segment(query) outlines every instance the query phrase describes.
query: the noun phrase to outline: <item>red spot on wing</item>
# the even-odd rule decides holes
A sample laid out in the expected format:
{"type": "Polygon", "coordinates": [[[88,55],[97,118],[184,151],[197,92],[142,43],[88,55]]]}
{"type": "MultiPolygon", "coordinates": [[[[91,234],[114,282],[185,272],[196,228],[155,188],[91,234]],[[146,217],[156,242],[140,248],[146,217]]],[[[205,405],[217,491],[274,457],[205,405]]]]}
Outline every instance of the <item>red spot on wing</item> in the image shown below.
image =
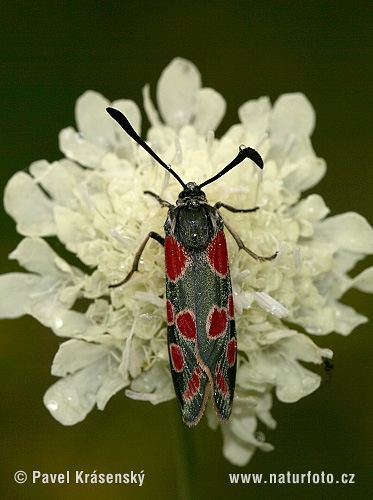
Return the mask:
{"type": "Polygon", "coordinates": [[[209,245],[207,249],[208,256],[208,260],[210,265],[213,270],[223,277],[227,276],[228,270],[228,255],[226,241],[223,231],[219,230],[214,238],[209,245]]]}
{"type": "Polygon", "coordinates": [[[216,384],[218,389],[222,394],[225,398],[228,398],[230,393],[228,385],[221,371],[220,366],[221,365],[216,365],[215,371],[216,379],[216,384]]]}
{"type": "Polygon", "coordinates": [[[229,366],[233,366],[235,364],[236,358],[236,340],[237,339],[233,338],[228,342],[227,346],[227,350],[226,353],[227,361],[229,366]]]}
{"type": "Polygon", "coordinates": [[[209,337],[213,339],[222,335],[226,332],[228,320],[227,316],[227,312],[225,308],[217,308],[215,305],[210,311],[208,316],[207,323],[207,333],[209,337]]]}
{"type": "Polygon", "coordinates": [[[202,374],[202,372],[198,366],[194,371],[188,382],[186,390],[184,392],[184,399],[187,401],[191,401],[200,388],[200,378],[202,374]]]}
{"type": "Polygon", "coordinates": [[[168,278],[172,281],[176,281],[184,272],[186,268],[189,256],[184,247],[178,243],[178,241],[172,236],[168,235],[165,239],[165,243],[164,245],[165,251],[165,255],[166,273],[168,278]]]}
{"type": "Polygon", "coordinates": [[[170,357],[172,364],[173,367],[176,372],[180,372],[183,370],[184,362],[184,358],[181,347],[176,344],[171,343],[173,344],[170,344],[170,357]]]}
{"type": "Polygon", "coordinates": [[[228,313],[230,318],[233,319],[234,317],[234,305],[233,296],[231,295],[229,295],[228,302],[228,313]]]}
{"type": "Polygon", "coordinates": [[[178,314],[176,318],[176,322],[178,329],[180,333],[185,339],[190,340],[196,340],[196,322],[194,314],[190,310],[185,310],[178,314]]]}
{"type": "Polygon", "coordinates": [[[172,303],[168,300],[166,302],[166,309],[167,321],[168,325],[172,325],[174,322],[174,312],[172,303]]]}

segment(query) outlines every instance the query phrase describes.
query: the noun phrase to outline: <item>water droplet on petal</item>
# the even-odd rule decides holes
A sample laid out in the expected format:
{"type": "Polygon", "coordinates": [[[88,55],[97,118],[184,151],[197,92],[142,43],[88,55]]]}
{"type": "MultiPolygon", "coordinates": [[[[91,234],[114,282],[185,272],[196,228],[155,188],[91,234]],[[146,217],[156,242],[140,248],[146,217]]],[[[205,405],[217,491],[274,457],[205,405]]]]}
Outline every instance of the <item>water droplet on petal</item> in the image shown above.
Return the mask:
{"type": "Polygon", "coordinates": [[[256,431],[255,438],[256,440],[261,443],[265,442],[266,438],[264,433],[259,431],[257,433],[256,431]]]}
{"type": "Polygon", "coordinates": [[[64,323],[63,322],[62,318],[55,318],[54,321],[54,325],[56,329],[58,329],[62,328],[64,323]]]}
{"type": "Polygon", "coordinates": [[[52,412],[56,411],[57,410],[59,406],[56,400],[51,400],[46,403],[46,405],[47,409],[52,412]]]}

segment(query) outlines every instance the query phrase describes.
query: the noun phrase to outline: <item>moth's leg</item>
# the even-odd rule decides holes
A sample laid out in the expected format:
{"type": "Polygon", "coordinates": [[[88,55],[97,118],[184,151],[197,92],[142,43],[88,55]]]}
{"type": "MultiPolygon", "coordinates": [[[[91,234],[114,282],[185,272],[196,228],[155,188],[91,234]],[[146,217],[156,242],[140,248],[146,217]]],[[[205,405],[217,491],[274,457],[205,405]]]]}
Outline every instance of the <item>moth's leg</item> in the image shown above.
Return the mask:
{"type": "Polygon", "coordinates": [[[135,255],[131,270],[125,278],[120,282],[116,284],[109,285],[109,288],[113,288],[118,287],[126,283],[138,269],[138,267],[141,256],[148,241],[151,238],[155,240],[163,246],[165,239],[157,233],[153,232],[149,232],[140,246],[135,255]]]}
{"type": "Polygon", "coordinates": [[[221,201],[217,201],[219,202],[215,203],[214,207],[218,209],[221,207],[223,207],[228,210],[235,213],[255,212],[256,211],[260,208],[258,207],[256,207],[248,209],[238,209],[222,202],[221,201]]]}
{"type": "Polygon", "coordinates": [[[144,194],[148,194],[152,196],[159,202],[162,207],[169,207],[167,208],[173,207],[173,205],[167,201],[163,199],[158,195],[155,193],[151,191],[146,190],[145,192],[144,190],[144,194]]]}
{"type": "Polygon", "coordinates": [[[278,252],[270,256],[262,256],[258,255],[245,246],[242,240],[239,236],[233,229],[230,225],[225,222],[224,223],[224,224],[228,231],[229,231],[236,242],[240,250],[244,250],[246,252],[252,257],[257,260],[264,261],[270,261],[276,258],[278,252]]]}

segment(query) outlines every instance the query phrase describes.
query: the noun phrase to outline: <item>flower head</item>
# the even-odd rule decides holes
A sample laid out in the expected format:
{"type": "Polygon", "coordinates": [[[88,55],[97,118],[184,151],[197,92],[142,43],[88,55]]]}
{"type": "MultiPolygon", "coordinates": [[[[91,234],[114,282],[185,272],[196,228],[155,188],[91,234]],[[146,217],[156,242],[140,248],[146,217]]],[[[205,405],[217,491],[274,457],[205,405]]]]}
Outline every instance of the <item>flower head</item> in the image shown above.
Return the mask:
{"type": "MultiPolygon", "coordinates": [[[[202,87],[200,74],[191,62],[177,58],[163,71],[157,87],[158,114],[150,98],[149,87],[144,88],[144,107],[151,125],[147,139],[166,163],[170,163],[183,180],[200,183],[213,176],[237,154],[238,147],[241,143],[257,148],[264,159],[265,169],[259,188],[255,167],[248,162],[205,188],[210,204],[222,201],[238,207],[261,207],[253,214],[237,214],[224,212],[223,216],[252,250],[264,256],[280,250],[274,262],[260,262],[239,251],[235,242],[227,236],[238,333],[238,366],[234,407],[229,423],[221,427],[224,439],[223,454],[234,464],[245,465],[256,449],[271,450],[271,445],[255,437],[258,419],[272,429],[276,424],[270,413],[273,388],[278,399],[285,402],[294,402],[314,391],[320,385],[320,377],[302,366],[301,362],[322,363],[323,359],[332,357],[332,351],[318,347],[307,334],[320,335],[336,332],[346,335],[368,319],[338,301],[351,286],[367,292],[373,292],[373,268],[367,269],[353,279],[346,274],[373,248],[373,231],[365,219],[354,212],[328,217],[329,209],[317,193],[301,198],[302,193],[319,182],[326,170],[325,162],[315,156],[310,139],[315,123],[315,112],[306,97],[301,93],[281,95],[272,107],[267,97],[246,102],[239,109],[240,123],[233,126],[218,140],[213,133],[225,113],[225,101],[215,90],[202,87]]],[[[72,425],[84,419],[96,404],[100,410],[114,394],[125,388],[127,396],[156,404],[175,397],[168,362],[165,311],[163,249],[154,241],[143,252],[139,271],[122,287],[110,290],[108,286],[126,276],[139,246],[149,231],[161,232],[166,214],[155,199],[143,193],[151,189],[173,204],[181,187],[125,134],[104,111],[109,104],[123,112],[140,134],[141,116],[137,104],[128,100],[109,102],[97,92],[88,91],[78,99],[76,107],[77,131],[69,127],[60,133],[60,147],[66,158],[56,162],[38,161],[30,166],[29,173],[17,172],[6,186],[4,202],[6,210],[16,221],[18,232],[25,237],[11,254],[28,272],[7,274],[0,277],[0,316],[9,318],[30,314],[59,336],[70,339],[62,343],[53,362],[51,373],[61,378],[45,394],[44,401],[51,414],[64,425],[72,425]],[[54,236],[85,265],[77,268],[60,257],[44,238],[54,236]]],[[[209,406],[206,414],[211,427],[218,426],[209,406]]]]}

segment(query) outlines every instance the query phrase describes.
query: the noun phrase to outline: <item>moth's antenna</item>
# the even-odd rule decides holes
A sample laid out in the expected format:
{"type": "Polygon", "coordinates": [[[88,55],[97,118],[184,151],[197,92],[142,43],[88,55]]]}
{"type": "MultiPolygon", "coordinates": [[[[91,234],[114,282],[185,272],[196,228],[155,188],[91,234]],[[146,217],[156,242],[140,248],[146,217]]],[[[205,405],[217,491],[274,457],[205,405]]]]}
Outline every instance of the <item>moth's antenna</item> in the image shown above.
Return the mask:
{"type": "Polygon", "coordinates": [[[126,117],[119,110],[109,107],[105,108],[109,114],[123,129],[130,137],[134,140],[145,150],[161,165],[174,176],[181,185],[186,189],[186,185],[171,167],[171,166],[166,164],[141,138],[136,132],[126,117]]]}
{"type": "Polygon", "coordinates": [[[263,161],[259,153],[253,148],[240,146],[239,152],[235,158],[225,167],[216,175],[200,184],[198,187],[201,188],[206,185],[213,182],[241,163],[245,158],[251,159],[259,168],[263,169],[264,166],[263,161]]]}

